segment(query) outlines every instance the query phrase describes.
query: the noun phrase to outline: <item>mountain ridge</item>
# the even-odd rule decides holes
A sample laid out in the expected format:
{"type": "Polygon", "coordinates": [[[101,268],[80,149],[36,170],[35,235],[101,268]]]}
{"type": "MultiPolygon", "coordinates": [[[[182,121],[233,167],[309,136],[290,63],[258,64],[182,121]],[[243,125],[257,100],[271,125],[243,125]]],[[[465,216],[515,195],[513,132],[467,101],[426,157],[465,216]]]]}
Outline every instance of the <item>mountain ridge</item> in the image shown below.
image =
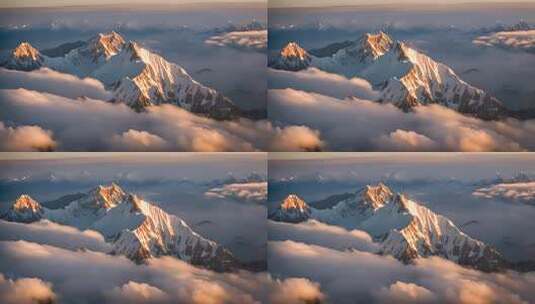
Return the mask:
{"type": "MultiPolygon", "coordinates": [[[[400,193],[395,193],[383,183],[373,186],[369,185],[358,191],[355,196],[350,196],[340,201],[333,207],[325,209],[316,209],[308,206],[303,200],[300,205],[302,209],[310,209],[306,217],[302,217],[297,221],[295,216],[286,216],[279,214],[285,208],[277,208],[278,214],[270,213],[271,220],[297,223],[312,219],[329,224],[341,226],[350,230],[357,229],[367,231],[380,246],[377,254],[390,255],[404,263],[410,263],[417,258],[433,256],[439,256],[462,265],[489,272],[502,271],[509,265],[503,256],[494,248],[465,234],[449,219],[434,212],[400,193]]],[[[285,204],[285,199],[279,207],[285,204]]]]}
{"type": "Polygon", "coordinates": [[[83,43],[75,43],[74,47],[66,46],[68,52],[60,57],[49,57],[42,54],[27,42],[23,42],[11,52],[10,56],[0,64],[4,67],[10,69],[29,71],[45,67],[61,72],[75,75],[79,77],[92,77],[102,82],[106,88],[112,92],[113,96],[111,102],[126,104],[136,111],[142,111],[149,106],[163,104],[173,104],[198,115],[202,115],[221,120],[235,119],[241,116],[241,110],[229,99],[219,92],[203,85],[193,79],[181,66],[167,61],[162,57],[144,48],[134,41],[127,41],[119,34],[113,31],[109,33],[99,33],[83,43]]]}
{"type": "Polygon", "coordinates": [[[22,195],[16,200],[7,213],[2,215],[3,219],[9,221],[29,223],[45,219],[61,224],[75,227],[81,230],[91,229],[100,232],[112,246],[111,254],[123,255],[137,263],[143,263],[150,258],[171,255],[194,265],[205,267],[219,272],[234,271],[240,267],[239,263],[227,249],[213,241],[206,239],[197,233],[183,220],[173,215],[168,214],[160,208],[144,200],[133,194],[127,193],[114,183],[108,186],[99,185],[61,209],[47,209],[26,195],[22,195]]]}
{"type": "Polygon", "coordinates": [[[380,96],[376,101],[382,103],[390,103],[406,112],[413,110],[416,106],[438,104],[464,114],[487,120],[496,120],[515,115],[506,108],[501,101],[482,90],[472,86],[461,79],[450,67],[431,58],[401,41],[395,41],[383,31],[377,34],[366,33],[356,41],[347,41],[327,46],[314,52],[321,53],[322,57],[316,57],[299,46],[296,42],[292,42],[285,46],[275,58],[270,61],[270,66],[275,69],[298,71],[311,67],[343,75],[350,78],[355,77],[361,77],[373,84],[380,91],[380,96]],[[286,49],[299,50],[300,55],[296,56],[286,49]]]}

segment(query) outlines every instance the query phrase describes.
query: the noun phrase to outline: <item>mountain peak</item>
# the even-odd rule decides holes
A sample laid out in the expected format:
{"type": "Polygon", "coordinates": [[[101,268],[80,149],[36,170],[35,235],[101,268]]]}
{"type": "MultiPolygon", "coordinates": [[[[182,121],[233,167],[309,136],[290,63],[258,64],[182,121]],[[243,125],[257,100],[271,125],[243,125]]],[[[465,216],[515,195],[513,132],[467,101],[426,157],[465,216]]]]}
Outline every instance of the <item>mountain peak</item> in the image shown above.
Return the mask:
{"type": "Polygon", "coordinates": [[[21,210],[28,209],[33,211],[34,212],[40,210],[41,208],[40,204],[31,198],[29,195],[23,194],[18,198],[12,206],[13,210],[21,210]]]}
{"type": "Polygon", "coordinates": [[[11,69],[27,71],[38,69],[44,64],[44,58],[37,49],[30,44],[26,42],[21,42],[16,48],[12,50],[9,56],[6,61],[2,62],[0,65],[8,69],[11,69]]]}
{"type": "Polygon", "coordinates": [[[280,207],[285,210],[292,209],[298,209],[302,210],[308,208],[307,204],[300,198],[296,195],[295,194],[291,194],[287,196],[287,197],[282,203],[280,207]]]}
{"type": "Polygon", "coordinates": [[[362,193],[363,203],[367,204],[367,206],[375,210],[381,207],[391,200],[394,194],[389,187],[382,183],[380,183],[375,186],[367,185],[362,193]]]}
{"type": "Polygon", "coordinates": [[[367,33],[360,38],[357,43],[352,44],[345,48],[345,52],[349,57],[354,58],[361,62],[374,61],[385,54],[391,50],[394,45],[394,43],[390,36],[385,33],[381,31],[377,34],[367,33]]]}
{"type": "Polygon", "coordinates": [[[126,194],[117,184],[113,183],[108,186],[100,185],[91,191],[90,190],[90,195],[96,200],[92,201],[95,206],[92,207],[108,209],[113,207],[120,203],[124,198],[126,194]]]}
{"type": "Polygon", "coordinates": [[[274,61],[270,63],[270,66],[276,69],[296,71],[302,70],[308,68],[312,60],[311,56],[309,55],[307,51],[300,46],[295,42],[289,42],[286,46],[282,48],[277,57],[274,61]]]}
{"type": "Polygon", "coordinates": [[[377,58],[383,55],[390,50],[394,43],[390,36],[381,31],[377,34],[367,33],[361,41],[362,44],[367,51],[375,58],[377,58]]]}
{"type": "Polygon", "coordinates": [[[289,42],[280,52],[281,56],[288,58],[297,58],[301,60],[305,60],[310,57],[309,56],[307,52],[295,42],[289,42]]]}
{"type": "Polygon", "coordinates": [[[10,208],[8,212],[1,217],[9,221],[22,222],[32,222],[40,220],[44,212],[44,211],[40,204],[31,198],[29,195],[23,194],[16,200],[10,208]]]}
{"type": "Polygon", "coordinates": [[[108,33],[100,33],[93,37],[88,41],[88,48],[91,52],[95,61],[97,61],[100,56],[103,56],[107,59],[121,51],[125,44],[123,37],[114,31],[108,33]]]}
{"type": "Polygon", "coordinates": [[[22,42],[13,50],[12,55],[13,57],[18,58],[27,58],[35,61],[40,60],[41,56],[38,50],[33,47],[30,43],[26,42],[22,42]]]}
{"type": "Polygon", "coordinates": [[[269,218],[276,221],[293,222],[300,222],[305,221],[309,218],[311,214],[311,210],[307,203],[295,194],[290,194],[284,199],[274,212],[270,213],[269,218]]]}

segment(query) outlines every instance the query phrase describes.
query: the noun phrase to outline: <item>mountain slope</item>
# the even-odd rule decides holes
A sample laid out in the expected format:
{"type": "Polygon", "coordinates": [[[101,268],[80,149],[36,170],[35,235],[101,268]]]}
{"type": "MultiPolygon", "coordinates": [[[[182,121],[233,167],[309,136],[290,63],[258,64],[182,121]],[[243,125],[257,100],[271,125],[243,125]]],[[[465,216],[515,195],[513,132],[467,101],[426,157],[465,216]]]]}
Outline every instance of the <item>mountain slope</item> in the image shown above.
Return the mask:
{"type": "Polygon", "coordinates": [[[24,42],[14,50],[8,60],[4,61],[1,65],[7,68],[27,71],[45,67],[82,77],[91,77],[100,80],[113,94],[113,102],[124,103],[136,110],[140,111],[149,106],[163,104],[174,104],[196,114],[204,115],[217,119],[232,119],[240,116],[240,110],[227,98],[220,93],[197,82],[181,67],[169,62],[132,41],[127,42],[116,31],[105,34],[99,34],[69,51],[62,57],[48,57],[43,55],[29,44],[24,42]]]}
{"type": "Polygon", "coordinates": [[[404,111],[408,111],[420,105],[437,104],[453,109],[461,113],[487,120],[501,119],[511,114],[499,100],[482,90],[472,86],[464,81],[450,68],[400,41],[395,42],[386,34],[382,32],[376,34],[366,34],[356,41],[333,44],[313,52],[323,55],[319,57],[311,56],[294,42],[290,48],[299,51],[307,56],[287,56],[288,46],[283,49],[271,65],[274,68],[295,71],[305,69],[311,66],[330,72],[342,74],[348,77],[361,77],[371,82],[380,92],[380,96],[377,101],[384,103],[391,103],[404,111]],[[296,60],[302,57],[305,59],[296,60]]]}
{"type": "Polygon", "coordinates": [[[134,195],[125,192],[118,186],[114,184],[105,187],[100,186],[92,190],[62,209],[46,209],[27,196],[23,195],[15,202],[8,213],[3,216],[5,220],[20,222],[30,222],[45,219],[83,229],[90,229],[98,231],[114,246],[111,253],[123,255],[140,264],[149,258],[170,255],[193,264],[209,268],[216,271],[229,271],[237,268],[239,264],[229,251],[216,243],[203,237],[195,232],[181,219],[164,211],[134,195]]]}
{"type": "MultiPolygon", "coordinates": [[[[349,196],[331,208],[321,210],[310,208],[311,213],[310,218],[333,225],[338,225],[350,230],[359,229],[368,232],[380,246],[378,254],[391,255],[406,264],[419,257],[439,256],[463,265],[486,271],[498,271],[503,269],[508,265],[503,256],[492,247],[472,238],[464,233],[447,218],[436,213],[399,193],[395,193],[382,183],[376,186],[368,186],[361,190],[353,197],[349,196]]],[[[301,202],[302,208],[308,207],[305,202],[301,202]]]]}

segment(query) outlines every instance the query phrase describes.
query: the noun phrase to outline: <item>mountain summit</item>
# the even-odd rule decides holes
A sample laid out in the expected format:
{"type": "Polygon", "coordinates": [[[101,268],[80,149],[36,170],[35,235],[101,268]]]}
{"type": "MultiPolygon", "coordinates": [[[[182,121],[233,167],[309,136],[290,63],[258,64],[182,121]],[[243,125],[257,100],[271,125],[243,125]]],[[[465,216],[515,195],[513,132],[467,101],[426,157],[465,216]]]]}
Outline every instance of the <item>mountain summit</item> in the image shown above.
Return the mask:
{"type": "Polygon", "coordinates": [[[37,202],[27,195],[21,195],[12,205],[8,211],[3,217],[5,219],[10,221],[21,222],[25,222],[25,223],[37,221],[41,219],[44,212],[42,206],[37,202]]]}
{"type": "MultiPolygon", "coordinates": [[[[326,209],[316,209],[309,207],[304,201],[299,200],[298,208],[282,208],[288,205],[285,200],[272,214],[271,219],[294,223],[314,219],[328,224],[341,226],[349,230],[358,229],[368,232],[380,246],[377,254],[390,255],[405,263],[409,263],[419,257],[439,256],[462,265],[485,271],[497,271],[505,268],[507,263],[502,255],[492,247],[463,233],[451,220],[430,210],[419,203],[408,198],[402,194],[393,192],[390,188],[382,183],[374,186],[369,185],[360,190],[353,196],[346,196],[333,207],[326,209]],[[297,210],[308,210],[308,216],[299,218],[295,216],[297,210]]],[[[298,196],[290,195],[289,198],[298,196]]]]}
{"type": "Polygon", "coordinates": [[[113,94],[112,102],[124,103],[137,111],[141,111],[152,105],[173,104],[191,112],[217,119],[233,119],[240,116],[240,110],[233,102],[220,93],[197,82],[181,67],[146,49],[136,42],[130,41],[126,42],[122,36],[115,32],[99,34],[71,49],[63,57],[47,57],[27,43],[23,43],[13,51],[11,56],[0,65],[12,69],[28,71],[44,67],[82,77],[91,77],[100,80],[113,94]]]}
{"type": "Polygon", "coordinates": [[[81,230],[90,229],[100,232],[112,246],[112,253],[123,255],[138,263],[142,263],[149,258],[170,255],[195,265],[203,266],[216,271],[227,271],[235,269],[240,265],[229,251],[215,242],[203,237],[191,229],[185,221],[140,198],[135,195],[127,193],[115,184],[105,186],[99,186],[71,202],[66,207],[59,209],[46,209],[27,195],[23,195],[13,203],[10,209],[2,218],[9,221],[28,223],[45,219],[65,225],[73,226],[81,230]]]}
{"type": "Polygon", "coordinates": [[[278,55],[270,64],[271,68],[293,71],[297,71],[305,69],[309,67],[312,59],[308,52],[301,47],[295,42],[289,42],[280,52],[278,55]]]}
{"type": "Polygon", "coordinates": [[[16,48],[11,51],[8,58],[1,63],[1,65],[9,69],[13,69],[27,71],[38,69],[44,65],[44,59],[37,49],[36,49],[27,42],[21,42],[16,48]]]}
{"type": "Polygon", "coordinates": [[[366,34],[356,43],[352,45],[345,48],[344,49],[346,55],[353,58],[357,58],[361,62],[372,61],[382,56],[389,51],[390,51],[394,44],[393,40],[389,36],[383,32],[376,34],[366,34]]]}
{"type": "Polygon", "coordinates": [[[311,210],[309,206],[300,198],[296,195],[290,195],[284,199],[275,211],[271,212],[268,217],[273,220],[277,221],[288,222],[300,222],[308,220],[311,214],[311,210]]]}

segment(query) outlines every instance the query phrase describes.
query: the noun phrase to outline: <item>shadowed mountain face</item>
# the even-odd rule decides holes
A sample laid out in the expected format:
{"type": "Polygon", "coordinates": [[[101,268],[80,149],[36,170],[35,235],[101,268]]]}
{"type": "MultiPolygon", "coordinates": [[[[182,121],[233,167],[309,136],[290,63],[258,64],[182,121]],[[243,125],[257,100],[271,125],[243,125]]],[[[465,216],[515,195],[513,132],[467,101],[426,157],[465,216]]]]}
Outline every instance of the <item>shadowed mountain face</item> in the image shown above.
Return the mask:
{"type": "Polygon", "coordinates": [[[374,84],[380,91],[380,95],[377,101],[383,103],[391,103],[405,111],[409,111],[419,105],[439,104],[465,114],[488,120],[500,119],[512,115],[502,104],[499,100],[487,93],[463,81],[451,68],[435,60],[400,41],[395,41],[383,32],[376,34],[366,34],[357,41],[348,41],[332,44],[320,49],[313,50],[309,53],[294,42],[287,45],[270,63],[271,68],[293,71],[303,70],[309,67],[316,67],[326,71],[345,75],[347,77],[362,77],[374,84]]]}
{"type": "Polygon", "coordinates": [[[359,229],[368,232],[380,246],[377,254],[390,255],[405,263],[409,263],[419,257],[439,256],[462,265],[489,272],[504,270],[509,265],[501,254],[490,246],[465,234],[449,219],[430,210],[419,203],[408,198],[402,194],[396,193],[383,184],[368,186],[351,196],[339,197],[338,203],[330,208],[320,209],[313,208],[295,195],[288,196],[270,215],[271,220],[296,223],[312,219],[333,225],[341,226],[347,229],[359,229]]]}
{"type": "Polygon", "coordinates": [[[217,119],[232,119],[240,116],[240,110],[227,98],[220,93],[197,82],[181,67],[168,61],[144,48],[137,43],[132,41],[127,42],[122,36],[115,32],[97,35],[87,41],[64,44],[41,53],[28,43],[21,43],[17,48],[13,50],[8,58],[2,61],[1,65],[9,69],[29,71],[45,67],[82,77],[90,77],[98,79],[113,93],[113,102],[124,103],[137,111],[141,111],[150,105],[169,104],[174,104],[191,112],[217,119]]]}
{"type": "Polygon", "coordinates": [[[161,209],[135,195],[124,192],[119,186],[113,184],[109,186],[99,186],[87,193],[80,195],[62,208],[54,209],[48,209],[26,195],[21,196],[2,217],[4,220],[28,223],[45,219],[65,225],[72,226],[82,230],[89,229],[99,231],[113,247],[110,253],[124,255],[137,263],[142,263],[149,258],[170,255],[192,264],[218,271],[232,271],[241,266],[229,251],[216,243],[203,237],[191,229],[185,221],[173,215],[168,214],[161,209]]]}

